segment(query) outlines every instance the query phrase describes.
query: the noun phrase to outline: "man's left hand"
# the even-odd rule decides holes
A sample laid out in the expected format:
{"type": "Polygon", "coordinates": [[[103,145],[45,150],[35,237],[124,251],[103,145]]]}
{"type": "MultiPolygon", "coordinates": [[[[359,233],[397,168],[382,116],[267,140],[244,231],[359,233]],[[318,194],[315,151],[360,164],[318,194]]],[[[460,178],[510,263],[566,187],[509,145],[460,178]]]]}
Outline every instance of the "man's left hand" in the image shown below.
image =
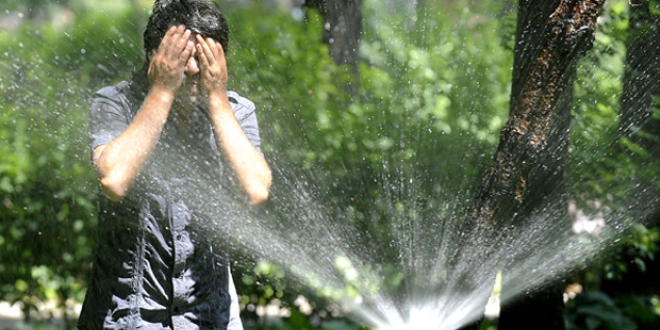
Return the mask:
{"type": "Polygon", "coordinates": [[[214,92],[226,93],[228,77],[226,62],[224,51],[220,43],[211,38],[205,38],[198,34],[196,37],[199,62],[201,64],[200,73],[201,86],[208,95],[214,92]]]}

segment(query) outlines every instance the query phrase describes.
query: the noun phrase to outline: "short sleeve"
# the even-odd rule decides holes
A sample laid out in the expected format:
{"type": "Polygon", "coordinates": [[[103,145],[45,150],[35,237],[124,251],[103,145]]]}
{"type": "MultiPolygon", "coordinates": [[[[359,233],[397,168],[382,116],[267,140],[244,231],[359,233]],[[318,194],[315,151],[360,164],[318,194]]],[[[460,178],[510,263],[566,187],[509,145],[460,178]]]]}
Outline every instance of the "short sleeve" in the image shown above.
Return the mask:
{"type": "Polygon", "coordinates": [[[262,154],[261,146],[261,142],[256,112],[254,103],[247,99],[238,95],[236,92],[228,92],[228,97],[233,110],[239,124],[253,146],[262,154]]]}
{"type": "Polygon", "coordinates": [[[130,119],[129,110],[120,91],[122,84],[115,86],[105,87],[94,94],[91,104],[89,122],[89,129],[90,145],[93,151],[97,147],[109,143],[121,134],[130,125],[130,119]]]}

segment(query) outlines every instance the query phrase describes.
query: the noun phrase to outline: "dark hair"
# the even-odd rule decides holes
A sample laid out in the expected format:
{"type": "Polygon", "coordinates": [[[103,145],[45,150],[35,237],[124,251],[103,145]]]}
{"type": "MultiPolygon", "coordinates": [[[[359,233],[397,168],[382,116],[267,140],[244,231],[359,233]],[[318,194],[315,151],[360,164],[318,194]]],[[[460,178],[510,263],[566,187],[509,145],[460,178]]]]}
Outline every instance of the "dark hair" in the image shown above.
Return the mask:
{"type": "Polygon", "coordinates": [[[151,55],[152,51],[157,49],[165,34],[170,26],[176,24],[183,24],[189,29],[204,36],[213,38],[221,44],[225,52],[227,51],[229,36],[229,29],[224,17],[221,12],[216,3],[211,1],[197,0],[156,0],[150,17],[143,35],[145,54],[148,58],[151,55]]]}

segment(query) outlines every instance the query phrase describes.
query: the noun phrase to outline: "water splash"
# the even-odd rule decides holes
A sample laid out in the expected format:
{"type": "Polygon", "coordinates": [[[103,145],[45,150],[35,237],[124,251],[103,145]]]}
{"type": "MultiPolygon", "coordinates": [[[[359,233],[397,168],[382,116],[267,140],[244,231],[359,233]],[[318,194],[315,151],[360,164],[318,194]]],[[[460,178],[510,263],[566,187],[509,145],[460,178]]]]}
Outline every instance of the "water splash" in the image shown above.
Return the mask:
{"type": "Polygon", "coordinates": [[[248,251],[285,269],[288,274],[321,296],[337,303],[343,311],[364,324],[377,329],[455,329],[481,318],[486,304],[493,291],[496,275],[500,270],[504,275],[501,279],[506,291],[498,292],[500,302],[505,303],[523,294],[535,291],[577,269],[586,265],[617,241],[633,222],[627,219],[644,217],[654,211],[646,206],[656,201],[656,197],[647,194],[646,185],[632,182],[625,197],[618,203],[625,208],[617,209],[602,207],[591,211],[581,210],[575,222],[591,218],[611,219],[594,232],[577,231],[564,218],[564,195],[553,193],[520,225],[499,230],[495,235],[485,237],[478,227],[465,229],[461,224],[469,217],[467,204],[469,193],[445,189],[435,202],[422,205],[411,192],[419,188],[415,183],[419,178],[404,177],[382,183],[381,189],[388,192],[382,202],[393,217],[389,219],[392,232],[385,235],[360,231],[352,210],[328,198],[328,182],[332,182],[331,175],[278,165],[276,156],[271,162],[277,181],[270,205],[260,210],[252,210],[233,200],[231,194],[219,195],[211,190],[212,184],[203,179],[190,188],[188,198],[213,219],[204,230],[218,241],[237,250],[248,251]],[[314,180],[323,177],[328,180],[314,180]]]}

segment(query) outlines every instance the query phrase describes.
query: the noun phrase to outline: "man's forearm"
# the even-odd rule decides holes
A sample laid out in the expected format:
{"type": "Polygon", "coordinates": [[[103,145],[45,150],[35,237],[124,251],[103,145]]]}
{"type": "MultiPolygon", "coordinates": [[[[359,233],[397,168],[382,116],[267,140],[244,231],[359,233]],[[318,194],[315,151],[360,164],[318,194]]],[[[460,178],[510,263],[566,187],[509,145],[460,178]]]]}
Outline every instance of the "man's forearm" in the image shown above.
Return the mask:
{"type": "Polygon", "coordinates": [[[94,149],[94,162],[97,169],[103,192],[111,199],[116,201],[122,198],[136,177],[158,141],[168,116],[173,100],[173,92],[166,89],[152,88],[138,112],[130,125],[122,134],[106,145],[94,149]]]}
{"type": "Polygon", "coordinates": [[[217,141],[229,162],[241,186],[247,195],[251,204],[260,204],[267,200],[272,179],[270,170],[264,158],[253,146],[243,131],[234,114],[225,92],[213,92],[209,97],[210,111],[212,124],[214,128],[217,141]]]}

